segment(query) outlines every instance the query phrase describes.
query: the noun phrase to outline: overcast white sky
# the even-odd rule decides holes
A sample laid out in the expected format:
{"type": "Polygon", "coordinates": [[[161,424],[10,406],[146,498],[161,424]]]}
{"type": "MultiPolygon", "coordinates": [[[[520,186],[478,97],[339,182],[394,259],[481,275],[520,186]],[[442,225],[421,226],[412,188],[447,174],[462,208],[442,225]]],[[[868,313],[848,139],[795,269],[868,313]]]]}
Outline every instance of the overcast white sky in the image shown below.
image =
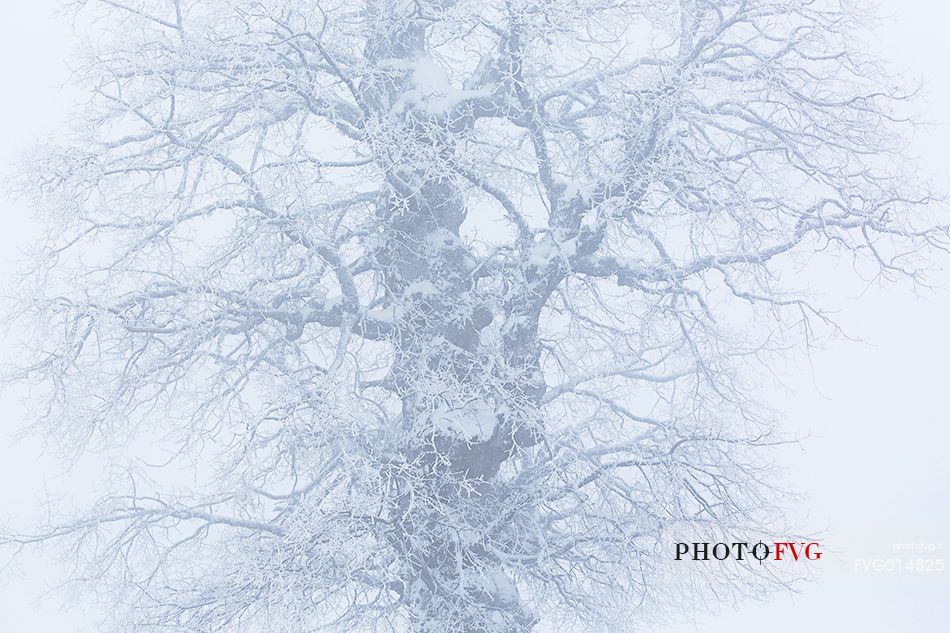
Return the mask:
{"type": "MultiPolygon", "coordinates": [[[[813,364],[793,362],[777,370],[787,389],[771,387],[764,397],[785,419],[785,430],[814,436],[801,448],[784,452],[791,486],[808,493],[809,525],[827,530],[822,542],[837,552],[816,565],[820,578],[795,596],[781,595],[766,603],[750,603],[672,630],[678,632],[833,631],[945,630],[950,613],[950,569],[941,573],[862,572],[855,569],[856,558],[942,558],[950,566],[950,403],[946,363],[950,355],[950,291],[918,297],[906,288],[870,289],[838,279],[829,271],[829,277],[815,280],[817,291],[825,293],[840,310],[839,321],[868,343],[837,343],[813,356],[813,364]],[[942,544],[943,550],[932,554],[894,551],[895,543],[942,544]]],[[[0,50],[0,83],[6,96],[0,102],[0,163],[13,162],[20,148],[60,126],[75,96],[59,87],[67,76],[70,47],[67,27],[53,15],[55,0],[5,3],[0,50]]],[[[939,0],[878,0],[879,14],[890,15],[871,45],[907,79],[923,79],[926,91],[919,106],[924,117],[934,124],[914,140],[922,169],[950,191],[950,71],[949,3],[939,0]]],[[[92,633],[93,617],[75,606],[63,611],[58,598],[39,600],[40,594],[57,580],[55,564],[40,560],[27,566],[20,577],[0,580],[0,633],[92,633]]],[[[12,432],[24,423],[14,394],[6,394],[0,404],[0,524],[12,516],[33,514],[46,486],[57,488],[60,472],[32,440],[12,444],[12,432]]],[[[0,277],[8,278],[20,247],[35,233],[26,208],[3,199],[3,225],[0,234],[0,277]]],[[[950,289],[950,258],[935,280],[950,289]]]]}

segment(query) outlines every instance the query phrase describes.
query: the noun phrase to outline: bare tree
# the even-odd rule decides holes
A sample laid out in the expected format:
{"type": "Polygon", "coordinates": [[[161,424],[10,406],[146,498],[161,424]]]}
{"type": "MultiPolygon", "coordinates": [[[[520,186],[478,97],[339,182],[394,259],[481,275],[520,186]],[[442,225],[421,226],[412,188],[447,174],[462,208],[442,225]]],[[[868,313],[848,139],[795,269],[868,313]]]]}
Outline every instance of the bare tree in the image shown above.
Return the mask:
{"type": "Polygon", "coordinates": [[[543,619],[576,629],[630,628],[671,609],[753,593],[788,580],[736,562],[675,568],[672,541],[767,535],[784,517],[767,447],[776,442],[769,415],[755,404],[752,369],[788,345],[804,342],[825,316],[789,283],[789,264],[822,251],[873,266],[880,276],[917,278],[920,253],[946,246],[946,229],[923,216],[923,195],[900,172],[898,93],[854,43],[862,12],[829,0],[83,0],[72,8],[92,37],[76,76],[93,93],[67,143],[37,149],[22,181],[50,228],[20,305],[21,322],[35,330],[22,378],[37,386],[38,426],[73,452],[108,446],[116,476],[91,511],[8,542],[63,541],[86,564],[75,578],[106,588],[117,630],[526,632],[543,619]]]}

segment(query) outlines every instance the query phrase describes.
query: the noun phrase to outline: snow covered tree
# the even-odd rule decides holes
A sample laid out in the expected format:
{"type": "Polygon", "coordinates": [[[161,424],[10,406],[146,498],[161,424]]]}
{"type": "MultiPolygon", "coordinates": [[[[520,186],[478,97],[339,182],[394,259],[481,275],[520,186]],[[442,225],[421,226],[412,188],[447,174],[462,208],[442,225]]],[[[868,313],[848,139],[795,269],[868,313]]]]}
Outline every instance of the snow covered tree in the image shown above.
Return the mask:
{"type": "Polygon", "coordinates": [[[789,580],[736,561],[676,567],[673,541],[752,539],[782,525],[784,506],[770,470],[773,423],[755,401],[754,369],[774,352],[806,339],[825,316],[791,283],[793,266],[822,251],[888,277],[917,276],[924,252],[946,246],[947,231],[921,212],[928,197],[901,174],[899,93],[855,42],[863,14],[854,6],[823,0],[84,0],[71,3],[79,28],[90,34],[75,76],[92,94],[66,142],[35,149],[21,183],[45,218],[48,234],[22,289],[18,318],[33,334],[20,377],[34,386],[38,428],[70,451],[105,450],[112,466],[100,501],[81,516],[56,518],[36,533],[6,537],[8,542],[60,541],[84,563],[74,577],[102,588],[115,631],[377,631],[512,633],[551,627],[627,629],[676,610],[764,591],[789,580]]]}

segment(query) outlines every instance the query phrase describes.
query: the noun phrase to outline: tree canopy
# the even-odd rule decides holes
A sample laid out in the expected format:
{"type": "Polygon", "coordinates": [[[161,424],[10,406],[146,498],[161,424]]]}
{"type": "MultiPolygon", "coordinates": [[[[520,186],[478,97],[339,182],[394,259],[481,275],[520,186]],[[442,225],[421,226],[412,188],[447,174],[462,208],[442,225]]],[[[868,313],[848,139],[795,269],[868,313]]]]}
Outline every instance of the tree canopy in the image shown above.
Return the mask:
{"type": "Polygon", "coordinates": [[[37,387],[37,425],[72,452],[108,445],[116,475],[87,515],[54,519],[46,529],[6,540],[67,542],[84,565],[75,577],[105,589],[116,631],[380,631],[513,633],[539,629],[539,620],[575,630],[629,629],[673,610],[749,595],[789,582],[740,563],[674,568],[672,541],[765,535],[785,518],[767,448],[782,439],[756,400],[752,370],[774,352],[806,341],[826,316],[791,284],[782,267],[821,252],[872,267],[883,277],[917,277],[923,254],[946,247],[947,231],[922,212],[930,197],[902,168],[900,94],[855,37],[865,16],[855,5],[816,0],[90,0],[71,4],[88,39],[75,75],[91,98],[62,142],[36,148],[21,180],[49,230],[23,287],[18,316],[34,332],[20,377],[37,387]]]}

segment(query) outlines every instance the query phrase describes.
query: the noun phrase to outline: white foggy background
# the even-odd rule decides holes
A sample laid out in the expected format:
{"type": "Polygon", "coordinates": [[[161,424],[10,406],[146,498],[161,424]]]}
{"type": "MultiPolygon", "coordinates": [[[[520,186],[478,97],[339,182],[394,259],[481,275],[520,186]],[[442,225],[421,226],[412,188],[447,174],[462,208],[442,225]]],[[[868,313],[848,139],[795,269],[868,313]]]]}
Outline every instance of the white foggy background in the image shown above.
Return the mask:
{"type": "MultiPolygon", "coordinates": [[[[676,633],[831,631],[945,630],[950,614],[950,568],[941,572],[861,571],[855,559],[941,559],[950,567],[950,370],[950,255],[931,279],[946,290],[916,293],[906,286],[881,288],[849,280],[847,264],[810,279],[819,303],[838,310],[837,321],[863,343],[833,342],[812,354],[810,366],[802,357],[775,368],[777,379],[765,378],[764,400],[783,418],[782,430],[811,438],[780,453],[790,487],[807,494],[808,527],[823,531],[824,559],[810,564],[819,577],[795,595],[779,594],[766,601],[723,607],[720,614],[664,629],[676,633]],[[926,544],[941,548],[934,552],[895,550],[901,544],[926,544]]],[[[62,86],[68,77],[71,44],[68,25],[54,13],[58,0],[6,1],[3,7],[0,43],[0,168],[5,173],[24,147],[61,127],[80,94],[62,86]]],[[[940,0],[877,0],[878,14],[885,17],[869,45],[906,83],[922,80],[925,90],[915,109],[933,125],[919,130],[912,145],[922,172],[939,188],[950,192],[950,35],[950,4],[940,0]]],[[[15,391],[10,391],[0,398],[0,525],[40,518],[46,490],[71,489],[81,498],[83,481],[95,482],[97,473],[88,467],[65,475],[57,460],[41,456],[41,445],[34,437],[14,442],[14,433],[26,423],[15,391]]],[[[0,633],[93,633],[96,613],[75,603],[63,608],[61,594],[43,597],[61,578],[64,571],[53,561],[30,554],[15,574],[0,575],[0,633]]],[[[6,286],[24,246],[39,235],[25,204],[10,201],[4,192],[0,198],[0,287],[6,286]]]]}

